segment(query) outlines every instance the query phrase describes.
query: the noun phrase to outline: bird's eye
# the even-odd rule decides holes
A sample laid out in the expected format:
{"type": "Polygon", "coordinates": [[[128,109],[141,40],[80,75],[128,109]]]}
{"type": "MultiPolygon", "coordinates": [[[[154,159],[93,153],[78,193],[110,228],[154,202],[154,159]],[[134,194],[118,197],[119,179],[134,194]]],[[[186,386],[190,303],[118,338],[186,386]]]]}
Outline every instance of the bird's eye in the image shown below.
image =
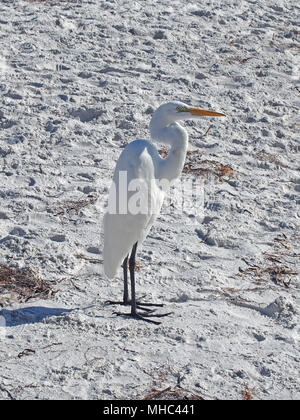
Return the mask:
{"type": "Polygon", "coordinates": [[[176,107],[177,112],[189,112],[189,108],[185,106],[180,106],[176,107]]]}

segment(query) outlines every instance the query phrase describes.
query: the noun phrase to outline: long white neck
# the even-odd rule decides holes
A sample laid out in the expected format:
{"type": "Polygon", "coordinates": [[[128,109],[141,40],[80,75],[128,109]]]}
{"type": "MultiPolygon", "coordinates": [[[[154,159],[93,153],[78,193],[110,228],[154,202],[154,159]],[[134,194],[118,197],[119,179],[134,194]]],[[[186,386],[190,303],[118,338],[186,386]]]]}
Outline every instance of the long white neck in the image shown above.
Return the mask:
{"type": "Polygon", "coordinates": [[[188,135],[185,129],[181,125],[176,122],[172,122],[168,125],[164,122],[152,118],[150,125],[150,132],[152,140],[154,140],[166,144],[171,145],[167,158],[160,161],[159,171],[158,175],[160,179],[167,179],[171,183],[180,177],[184,164],[186,156],[188,143],[188,135]]]}

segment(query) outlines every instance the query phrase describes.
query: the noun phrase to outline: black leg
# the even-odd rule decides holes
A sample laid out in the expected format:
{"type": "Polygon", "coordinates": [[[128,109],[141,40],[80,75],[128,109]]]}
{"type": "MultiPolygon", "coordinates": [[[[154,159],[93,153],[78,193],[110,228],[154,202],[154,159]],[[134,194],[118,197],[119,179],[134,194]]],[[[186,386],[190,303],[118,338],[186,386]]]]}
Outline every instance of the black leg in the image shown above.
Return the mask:
{"type": "MultiPolygon", "coordinates": [[[[137,313],[137,308],[145,310],[151,312],[146,308],[142,308],[143,303],[137,303],[136,299],[135,284],[135,257],[137,248],[137,244],[137,243],[133,246],[129,261],[129,266],[131,285],[131,311],[130,315],[136,319],[144,320],[144,321],[158,325],[161,323],[156,321],[146,318],[150,316],[153,317],[163,317],[171,314],[172,313],[162,314],[143,313],[141,314],[137,313]]],[[[150,306],[163,306],[160,304],[144,304],[150,306]]],[[[127,315],[122,313],[115,313],[118,315],[127,315]]]]}
{"type": "Polygon", "coordinates": [[[123,295],[123,302],[121,301],[113,301],[109,300],[104,303],[107,305],[113,305],[117,304],[124,305],[130,305],[131,303],[130,298],[129,300],[128,283],[128,254],[127,256],[124,260],[122,265],[123,271],[124,288],[123,295]]]}
{"type": "Polygon", "coordinates": [[[124,260],[122,265],[123,269],[124,287],[123,297],[123,301],[124,305],[126,305],[130,303],[129,299],[128,288],[128,254],[127,256],[124,260]]]}
{"type": "MultiPolygon", "coordinates": [[[[122,305],[127,306],[131,305],[131,300],[129,299],[128,278],[128,263],[129,255],[127,255],[127,256],[124,260],[122,265],[123,271],[124,291],[123,292],[123,301],[116,301],[108,300],[104,303],[107,305],[122,305]]],[[[148,303],[144,302],[136,301],[136,307],[145,311],[150,312],[154,312],[150,309],[146,307],[161,307],[164,305],[162,304],[148,303]]],[[[134,276],[135,260],[136,251],[137,247],[137,242],[132,249],[132,252],[130,257],[131,259],[131,276],[134,276]]],[[[142,296],[142,298],[144,297],[146,296],[142,296]]]]}
{"type": "Polygon", "coordinates": [[[129,261],[129,267],[131,283],[131,315],[136,314],[136,303],[135,284],[135,258],[137,247],[137,242],[136,242],[133,247],[129,261]]]}
{"type": "Polygon", "coordinates": [[[131,304],[132,308],[135,307],[135,311],[136,313],[136,308],[139,308],[147,311],[152,312],[151,310],[147,308],[143,308],[143,306],[163,307],[163,304],[148,303],[144,302],[136,301],[135,292],[135,258],[137,249],[137,245],[138,243],[136,242],[132,249],[131,255],[129,261],[129,267],[131,282],[131,294],[132,298],[131,299],[131,304]]]}

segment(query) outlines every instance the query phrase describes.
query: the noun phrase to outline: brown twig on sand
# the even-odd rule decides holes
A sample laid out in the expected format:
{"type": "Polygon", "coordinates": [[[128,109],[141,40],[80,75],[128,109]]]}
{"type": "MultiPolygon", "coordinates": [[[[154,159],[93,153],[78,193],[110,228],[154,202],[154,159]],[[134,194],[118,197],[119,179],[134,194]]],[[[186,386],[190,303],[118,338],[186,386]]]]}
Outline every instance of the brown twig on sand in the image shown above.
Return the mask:
{"type": "Polygon", "coordinates": [[[193,166],[197,164],[194,162],[188,161],[185,165],[183,169],[183,173],[198,175],[206,176],[209,174],[217,177],[220,183],[224,182],[224,177],[233,178],[235,175],[235,171],[229,166],[227,166],[215,161],[204,160],[200,162],[201,166],[193,166]]]}
{"type": "Polygon", "coordinates": [[[278,159],[277,155],[260,151],[261,152],[256,153],[256,155],[255,155],[259,160],[271,163],[273,163],[278,166],[282,168],[287,168],[288,166],[284,164],[278,159]]]}
{"type": "Polygon", "coordinates": [[[253,397],[251,393],[252,389],[251,391],[248,387],[248,384],[246,383],[245,382],[244,387],[242,394],[243,395],[242,399],[245,400],[253,400],[253,397]]]}
{"type": "Polygon", "coordinates": [[[98,259],[86,256],[83,254],[74,254],[74,256],[78,259],[80,259],[88,261],[92,263],[102,263],[103,261],[102,259],[98,259]]]}
{"type": "Polygon", "coordinates": [[[274,242],[275,248],[273,253],[269,252],[263,252],[264,259],[262,264],[249,267],[245,270],[242,270],[236,275],[243,276],[247,274],[253,276],[255,281],[259,283],[268,279],[270,279],[275,285],[287,288],[291,285],[292,276],[296,276],[298,273],[289,267],[290,264],[296,265],[288,260],[300,256],[296,253],[292,251],[292,246],[284,233],[274,238],[274,242]],[[282,246],[286,250],[282,253],[282,246]]]}
{"type": "Polygon", "coordinates": [[[148,394],[144,397],[140,399],[144,400],[148,400],[155,399],[155,398],[160,396],[164,393],[172,389],[171,388],[170,386],[163,390],[158,390],[154,388],[151,389],[149,394],[148,394]]]}
{"type": "Polygon", "coordinates": [[[292,248],[287,244],[286,237],[282,238],[283,237],[277,237],[273,239],[285,248],[289,250],[292,248]]]}
{"type": "Polygon", "coordinates": [[[209,132],[213,127],[213,125],[210,125],[206,131],[204,135],[205,136],[207,136],[209,132]]]}
{"type": "Polygon", "coordinates": [[[259,283],[265,279],[265,275],[267,274],[270,280],[275,284],[279,286],[283,286],[286,288],[290,287],[291,279],[285,280],[285,278],[288,274],[290,276],[297,275],[297,273],[284,266],[272,265],[273,266],[263,267],[254,268],[250,267],[241,274],[238,275],[243,275],[247,274],[252,273],[259,283]]]}
{"type": "Polygon", "coordinates": [[[239,63],[243,64],[252,59],[254,58],[252,57],[245,57],[231,56],[233,57],[229,57],[224,60],[225,62],[230,64],[238,62],[239,63]]]}
{"type": "Polygon", "coordinates": [[[61,205],[56,208],[56,212],[53,216],[62,216],[66,214],[69,214],[73,212],[76,214],[83,208],[89,206],[87,205],[95,204],[98,198],[92,195],[88,195],[88,199],[81,200],[77,201],[71,200],[64,201],[61,205]]]}
{"type": "Polygon", "coordinates": [[[188,157],[192,156],[196,154],[198,155],[203,153],[198,149],[196,150],[191,150],[187,151],[187,157],[188,157]]]}
{"type": "MultiPolygon", "coordinates": [[[[183,169],[183,173],[189,174],[193,174],[197,176],[206,176],[209,174],[216,176],[221,183],[223,182],[225,177],[232,178],[235,176],[235,171],[229,166],[221,164],[218,161],[205,159],[198,162],[196,160],[201,152],[198,150],[194,150],[190,151],[187,151],[187,155],[186,162],[183,169]]],[[[168,154],[168,150],[164,147],[158,150],[161,157],[166,158],[168,154]]],[[[214,128],[211,124],[204,135],[207,136],[211,128],[214,128]]]]}
{"type": "Polygon", "coordinates": [[[216,169],[216,173],[219,178],[220,182],[223,182],[223,177],[227,177],[232,178],[234,177],[234,171],[231,167],[223,165],[221,165],[216,169]]]}
{"type": "Polygon", "coordinates": [[[155,388],[150,389],[150,393],[143,397],[142,400],[155,400],[159,399],[166,400],[204,400],[203,397],[193,393],[189,393],[187,390],[175,389],[172,390],[171,386],[170,386],[162,390],[159,390],[155,388]]]}
{"type": "Polygon", "coordinates": [[[74,283],[72,279],[70,279],[70,281],[75,288],[80,291],[82,291],[82,289],[74,283]]]}
{"type": "Polygon", "coordinates": [[[5,392],[11,401],[12,400],[16,400],[16,399],[11,393],[11,392],[0,384],[0,391],[5,392]]]}
{"type": "Polygon", "coordinates": [[[32,268],[19,269],[10,267],[4,264],[0,264],[0,294],[9,293],[14,293],[20,302],[25,302],[32,298],[37,297],[41,298],[46,299],[58,292],[53,290],[50,283],[45,280],[41,279],[35,272],[32,268]]]}
{"type": "Polygon", "coordinates": [[[35,350],[27,348],[25,349],[21,352],[18,354],[18,358],[20,358],[26,355],[34,354],[36,353],[35,350]]]}

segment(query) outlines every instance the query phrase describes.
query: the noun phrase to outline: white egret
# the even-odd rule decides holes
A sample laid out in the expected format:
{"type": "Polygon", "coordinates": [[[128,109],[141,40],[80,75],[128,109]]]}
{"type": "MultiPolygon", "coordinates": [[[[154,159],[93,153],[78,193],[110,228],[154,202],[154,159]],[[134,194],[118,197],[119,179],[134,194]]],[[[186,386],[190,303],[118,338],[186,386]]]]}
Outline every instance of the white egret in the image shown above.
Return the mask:
{"type": "Polygon", "coordinates": [[[164,306],[161,304],[137,302],[135,291],[135,258],[137,247],[144,240],[156,218],[159,215],[167,187],[180,177],[186,157],[188,142],[188,133],[177,121],[188,119],[195,119],[206,116],[217,117],[225,116],[224,114],[192,107],[176,101],[163,104],[154,112],[150,122],[150,132],[151,140],[171,146],[168,155],[165,159],[161,158],[155,146],[148,140],[136,140],[128,144],[122,152],[117,162],[109,195],[109,203],[108,210],[104,217],[104,271],[109,278],[113,278],[116,274],[119,267],[123,266],[124,285],[123,302],[108,301],[109,304],[131,305],[131,312],[128,316],[158,324],[159,322],[146,318],[155,316],[160,317],[170,314],[155,314],[148,307],[164,306]],[[129,297],[127,276],[128,260],[131,284],[131,300],[129,297]],[[137,309],[141,309],[145,312],[138,313],[137,309]]]}

